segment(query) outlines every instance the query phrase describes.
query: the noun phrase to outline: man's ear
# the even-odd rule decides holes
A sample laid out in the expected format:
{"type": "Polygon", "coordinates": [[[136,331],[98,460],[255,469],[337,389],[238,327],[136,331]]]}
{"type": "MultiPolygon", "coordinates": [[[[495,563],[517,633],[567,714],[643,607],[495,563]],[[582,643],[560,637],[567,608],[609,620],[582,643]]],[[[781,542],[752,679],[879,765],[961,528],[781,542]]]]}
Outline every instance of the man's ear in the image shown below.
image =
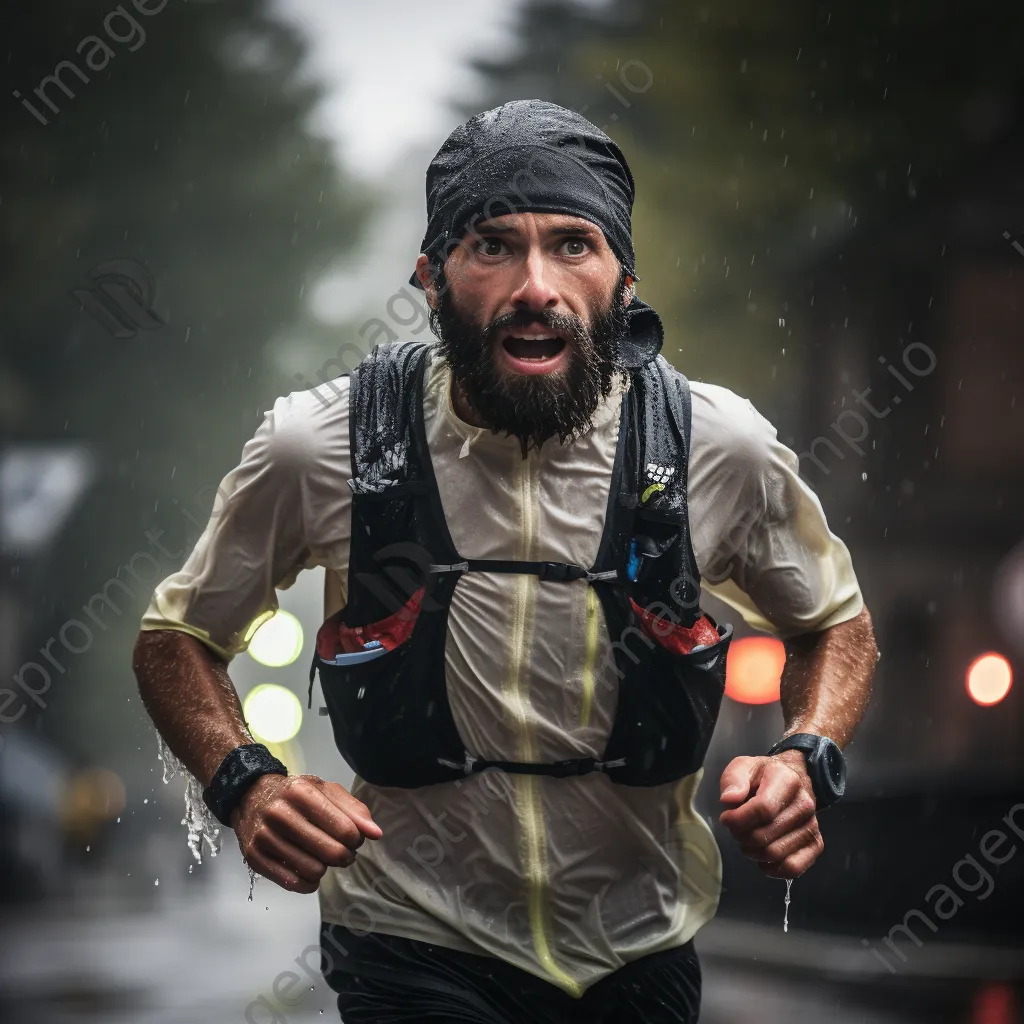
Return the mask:
{"type": "Polygon", "coordinates": [[[438,298],[436,285],[429,257],[422,253],[418,256],[415,268],[416,276],[424,290],[427,302],[431,309],[437,309],[438,298]]]}
{"type": "Polygon", "coordinates": [[[632,277],[626,274],[623,292],[623,302],[627,307],[632,302],[636,295],[635,286],[632,277]]]}

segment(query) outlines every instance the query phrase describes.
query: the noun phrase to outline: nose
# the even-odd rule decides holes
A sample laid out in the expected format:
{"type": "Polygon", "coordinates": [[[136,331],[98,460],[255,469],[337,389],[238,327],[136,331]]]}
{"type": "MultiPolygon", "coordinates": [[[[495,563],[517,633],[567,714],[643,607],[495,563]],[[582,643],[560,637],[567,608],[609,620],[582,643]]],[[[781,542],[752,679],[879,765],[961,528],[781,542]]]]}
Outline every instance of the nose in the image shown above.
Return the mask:
{"type": "Polygon", "coordinates": [[[530,252],[522,266],[523,278],[511,295],[511,302],[516,310],[537,311],[554,308],[559,303],[559,296],[549,281],[550,274],[546,274],[544,258],[539,252],[530,252]]]}

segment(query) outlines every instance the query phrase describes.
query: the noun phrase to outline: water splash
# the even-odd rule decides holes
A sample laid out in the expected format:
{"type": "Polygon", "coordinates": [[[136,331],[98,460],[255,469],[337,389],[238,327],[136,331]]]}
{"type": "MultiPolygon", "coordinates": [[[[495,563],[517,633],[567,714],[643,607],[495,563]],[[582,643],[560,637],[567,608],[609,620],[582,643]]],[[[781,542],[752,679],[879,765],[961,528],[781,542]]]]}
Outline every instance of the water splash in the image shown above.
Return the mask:
{"type": "Polygon", "coordinates": [[[158,757],[163,767],[162,781],[166,784],[178,777],[185,779],[185,815],[181,821],[187,830],[187,845],[196,861],[201,865],[203,860],[203,841],[207,844],[211,856],[217,856],[220,848],[220,824],[203,801],[202,794],[203,787],[170,750],[158,733],[158,757]]]}
{"type": "Polygon", "coordinates": [[[256,874],[252,868],[248,866],[248,870],[250,881],[250,888],[248,898],[249,903],[253,901],[253,894],[256,878],[256,874]]]}
{"type": "Polygon", "coordinates": [[[786,879],[785,911],[784,916],[784,932],[788,932],[788,914],[791,901],[791,890],[793,879],[786,879]]]}

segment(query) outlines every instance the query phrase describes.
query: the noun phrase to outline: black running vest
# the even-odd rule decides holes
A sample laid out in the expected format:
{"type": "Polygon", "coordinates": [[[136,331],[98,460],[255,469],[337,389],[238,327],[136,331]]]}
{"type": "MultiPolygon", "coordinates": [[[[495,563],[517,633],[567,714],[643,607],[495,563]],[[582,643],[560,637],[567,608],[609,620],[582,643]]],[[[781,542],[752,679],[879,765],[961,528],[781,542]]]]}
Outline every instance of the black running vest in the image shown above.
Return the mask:
{"type": "Polygon", "coordinates": [[[561,777],[603,771],[614,783],[649,787],[682,778],[702,767],[722,701],[731,625],[716,626],[718,641],[688,654],[673,653],[644,628],[631,601],[664,620],[689,628],[701,614],[699,574],[691,546],[687,509],[690,394],[687,379],[659,356],[630,372],[630,387],[625,391],[604,530],[595,565],[465,559],[455,548],[445,519],[425,435],[422,400],[429,345],[416,342],[377,346],[353,371],[349,382],[353,504],[347,604],[322,624],[310,672],[310,695],[317,670],[339,751],[358,776],[375,785],[408,788],[454,780],[488,768],[561,777]],[[601,757],[573,757],[553,764],[487,760],[466,748],[453,719],[446,688],[445,655],[448,612],[454,590],[464,574],[474,572],[535,574],[544,586],[559,587],[572,580],[584,580],[598,592],[619,687],[614,723],[601,757]],[[332,636],[339,626],[363,627],[395,615],[417,592],[422,595],[410,636],[382,656],[354,665],[331,664],[332,636]]]}

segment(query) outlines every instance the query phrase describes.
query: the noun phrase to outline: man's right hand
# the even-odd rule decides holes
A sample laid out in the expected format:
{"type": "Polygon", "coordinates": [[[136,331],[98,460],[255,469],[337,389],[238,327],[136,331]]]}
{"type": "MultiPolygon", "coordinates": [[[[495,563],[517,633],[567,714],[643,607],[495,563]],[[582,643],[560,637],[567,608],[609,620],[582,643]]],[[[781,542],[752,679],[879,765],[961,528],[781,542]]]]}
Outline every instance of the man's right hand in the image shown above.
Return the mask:
{"type": "Polygon", "coordinates": [[[328,867],[348,867],[354,862],[356,850],[366,838],[378,840],[383,832],[373,821],[368,808],[339,784],[324,781],[312,775],[286,776],[268,774],[258,779],[247,791],[231,819],[244,860],[255,871],[289,891],[304,893],[315,892],[328,867]]]}

